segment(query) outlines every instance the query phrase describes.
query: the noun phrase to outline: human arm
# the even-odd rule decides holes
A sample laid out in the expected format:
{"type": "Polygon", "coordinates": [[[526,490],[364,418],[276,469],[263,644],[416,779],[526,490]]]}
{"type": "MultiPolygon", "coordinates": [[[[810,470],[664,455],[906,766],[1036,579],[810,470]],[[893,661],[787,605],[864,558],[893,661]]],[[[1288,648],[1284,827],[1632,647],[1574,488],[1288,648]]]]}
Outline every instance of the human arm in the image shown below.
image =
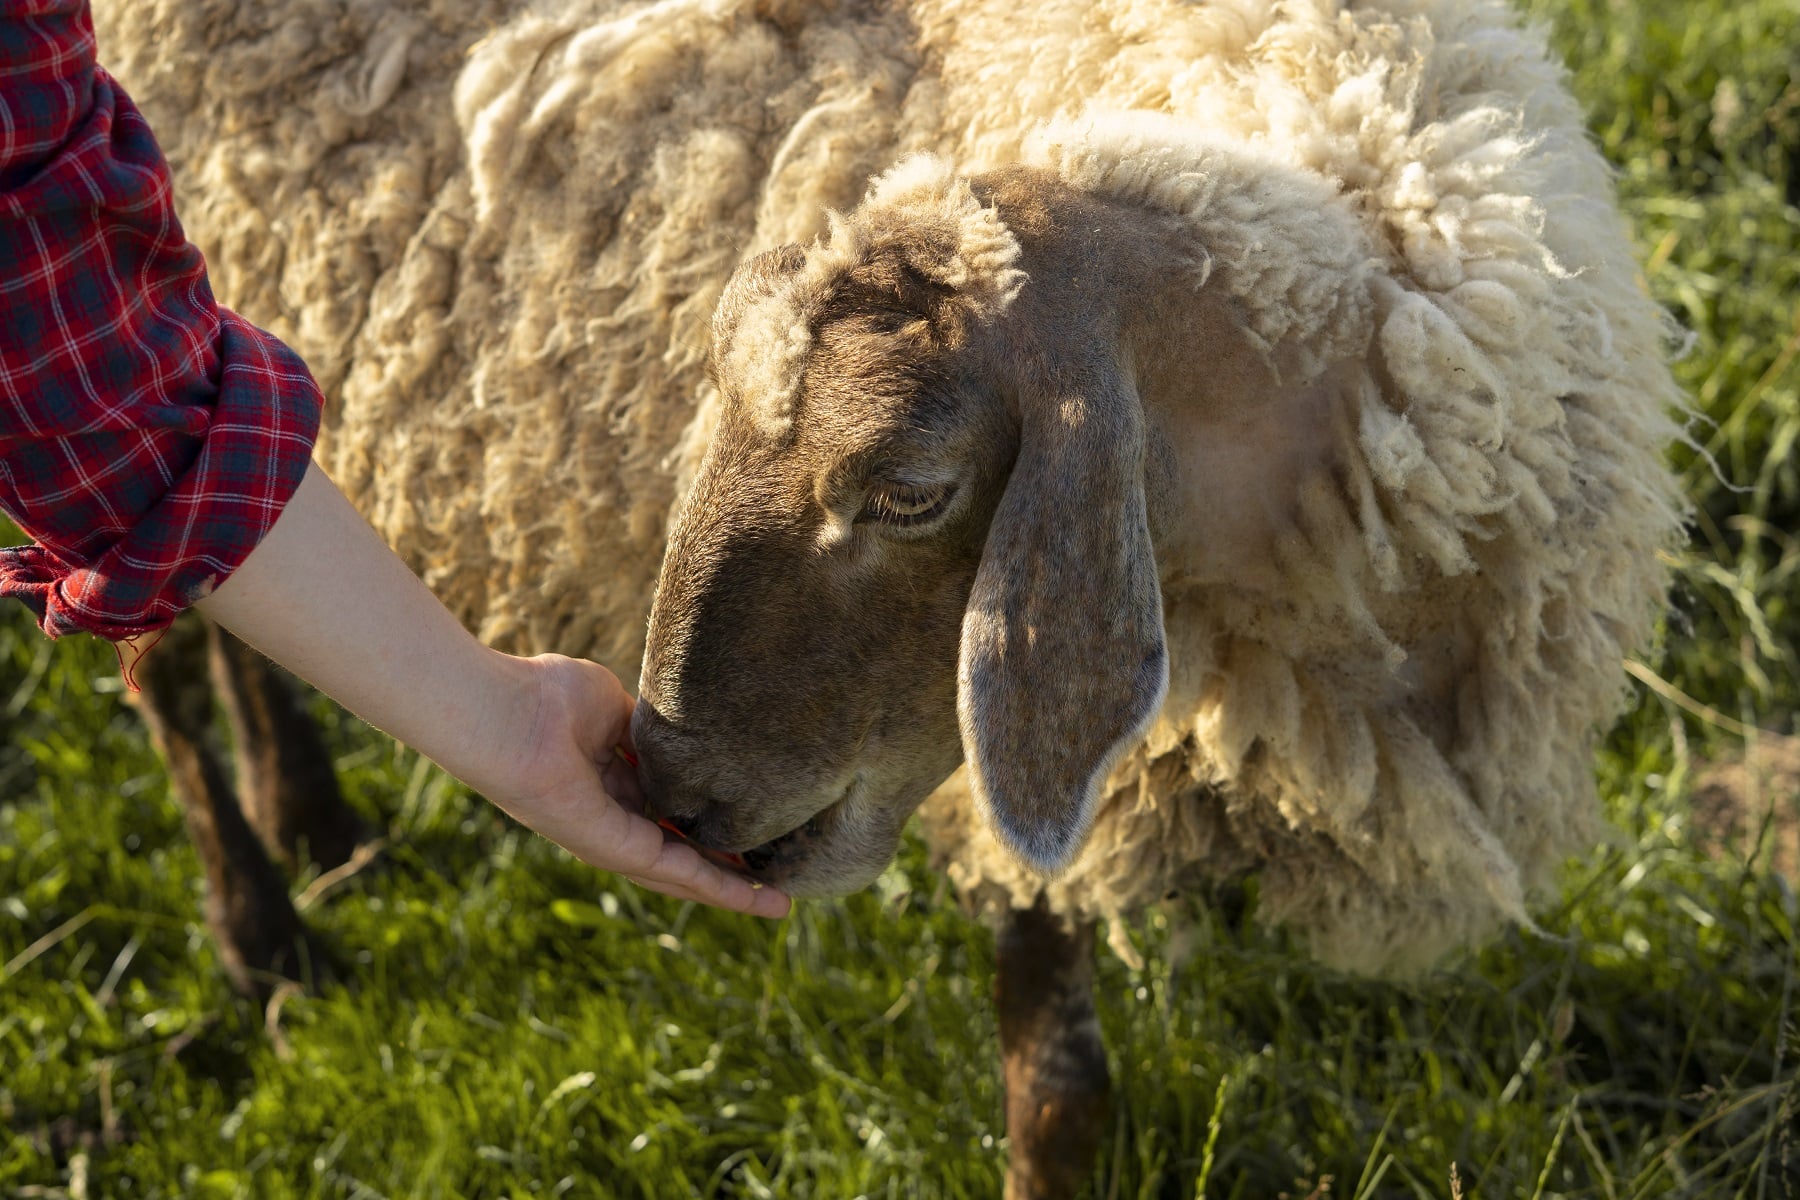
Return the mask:
{"type": "Polygon", "coordinates": [[[201,254],[186,238],[175,215],[168,167],[148,125],[128,97],[96,64],[92,25],[83,0],[21,0],[0,14],[0,361],[0,504],[34,544],[0,550],[0,595],[26,602],[51,637],[85,631],[117,642],[160,629],[243,559],[299,484],[318,426],[321,396],[304,363],[278,340],[214,303],[201,254]]]}
{"type": "Polygon", "coordinates": [[[558,656],[518,658],[485,647],[466,631],[374,533],[323,472],[313,465],[269,532],[236,571],[196,606],[205,614],[373,724],[425,754],[523,823],[595,867],[622,874],[655,891],[762,916],[784,916],[788,898],[718,867],[624,805],[635,798],[635,776],[615,750],[627,742],[633,702],[615,677],[597,664],[558,656]]]}
{"type": "MultiPolygon", "coordinates": [[[[34,542],[0,551],[0,594],[26,602],[52,637],[86,631],[119,642],[147,642],[180,611],[217,586],[212,615],[380,725],[404,737],[523,820],[597,865],[640,870],[649,886],[768,915],[785,910],[785,899],[724,874],[686,847],[664,852],[659,829],[607,799],[599,776],[625,732],[631,702],[614,678],[597,665],[556,658],[518,660],[481,648],[402,566],[308,461],[322,399],[303,362],[276,339],[214,303],[201,257],[176,220],[168,167],[143,116],[98,64],[85,0],[22,0],[0,12],[0,281],[0,503],[34,542]],[[405,659],[395,670],[374,670],[389,651],[405,659]]],[[[629,801],[634,780],[614,766],[613,793],[629,801]]]]}

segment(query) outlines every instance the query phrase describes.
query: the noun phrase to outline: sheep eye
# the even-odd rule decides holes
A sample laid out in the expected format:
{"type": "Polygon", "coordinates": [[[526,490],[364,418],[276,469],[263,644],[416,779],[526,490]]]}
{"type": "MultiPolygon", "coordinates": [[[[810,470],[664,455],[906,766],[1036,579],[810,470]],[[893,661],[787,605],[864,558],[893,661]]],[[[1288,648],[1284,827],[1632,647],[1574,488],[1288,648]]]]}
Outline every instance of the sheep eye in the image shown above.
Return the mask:
{"type": "Polygon", "coordinates": [[[952,484],[924,485],[881,481],[870,488],[860,519],[869,520],[896,527],[908,527],[922,525],[939,516],[947,507],[956,490],[952,484]]]}

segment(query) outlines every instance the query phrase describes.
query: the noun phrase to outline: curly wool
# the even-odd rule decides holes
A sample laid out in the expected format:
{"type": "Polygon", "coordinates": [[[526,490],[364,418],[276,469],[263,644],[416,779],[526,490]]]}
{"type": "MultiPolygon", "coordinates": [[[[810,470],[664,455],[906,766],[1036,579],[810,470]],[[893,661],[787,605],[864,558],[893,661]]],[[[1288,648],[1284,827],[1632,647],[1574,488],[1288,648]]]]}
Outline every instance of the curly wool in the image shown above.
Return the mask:
{"type": "MultiPolygon", "coordinates": [[[[926,828],[959,886],[1025,903],[1042,889],[1056,908],[1115,918],[1198,878],[1259,869],[1262,916],[1292,926],[1321,958],[1356,969],[1406,972],[1526,914],[1527,897],[1553,886],[1559,866],[1596,837],[1592,751],[1626,699],[1620,660],[1651,636],[1666,584],[1659,554],[1677,542],[1683,503],[1663,457],[1681,401],[1665,365],[1666,320],[1639,287],[1606,172],[1540,42],[1498,4],[1272,5],[1221,5],[1152,50],[1091,35],[1068,60],[1095,72],[1088,110],[1029,138],[1022,154],[1078,185],[1190,220],[1257,338],[1289,351],[1295,387],[1358,347],[1334,385],[1355,422],[1335,470],[1302,483],[1298,519],[1276,551],[1279,587],[1164,582],[1172,682],[1158,727],[1114,773],[1085,852],[1070,872],[1046,883],[1006,856],[953,785],[927,803],[926,828]],[[1121,74],[1155,114],[1107,112],[1108,90],[1121,74]],[[1169,67],[1160,77],[1117,60],[1150,52],[1169,67]]],[[[985,132],[996,155],[1018,152],[998,129],[985,132]]]]}
{"type": "Polygon", "coordinates": [[[1297,514],[1271,565],[1279,588],[1190,579],[1163,563],[1172,682],[1160,722],[1114,772],[1085,853],[1050,882],[1029,874],[980,828],[956,776],[925,807],[925,832],[956,883],[974,896],[1028,900],[1040,890],[1069,912],[1118,917],[1198,877],[1258,868],[1264,915],[1295,927],[1324,958],[1366,970],[1401,970],[1514,919],[1593,833],[1592,745],[1623,703],[1621,659],[1651,635],[1682,504],[1662,456],[1680,400],[1664,363],[1665,318],[1639,287],[1607,173],[1543,44],[1500,0],[1219,0],[1199,7],[1170,0],[914,0],[906,5],[758,0],[387,5],[376,0],[98,0],[102,53],[151,116],[174,160],[189,230],[209,255],[220,298],[292,341],[335,397],[319,459],[451,607],[497,645],[589,655],[634,678],[669,513],[717,418],[702,368],[708,319],[727,276],[748,255],[826,233],[825,212],[853,205],[872,177],[922,150],[972,172],[1021,160],[1191,222],[1207,251],[1194,282],[1227,288],[1288,382],[1327,380],[1346,419],[1336,469],[1302,481],[1297,514]]]}

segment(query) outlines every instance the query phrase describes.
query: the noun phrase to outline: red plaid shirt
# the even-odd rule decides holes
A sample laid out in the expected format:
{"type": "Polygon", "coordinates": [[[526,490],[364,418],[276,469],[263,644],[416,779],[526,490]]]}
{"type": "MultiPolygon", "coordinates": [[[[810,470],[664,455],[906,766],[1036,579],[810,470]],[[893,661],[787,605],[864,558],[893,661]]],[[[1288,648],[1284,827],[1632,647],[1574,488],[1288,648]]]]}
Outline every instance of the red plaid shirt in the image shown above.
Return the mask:
{"type": "Polygon", "coordinates": [[[160,629],[239,565],[269,528],[304,474],[319,421],[321,393],[302,361],[278,340],[214,303],[200,252],[186,240],[173,210],[168,167],[145,120],[121,88],[97,65],[88,0],[0,0],[0,506],[37,544],[0,550],[0,595],[23,599],[52,637],[78,630],[117,640],[160,629]]]}

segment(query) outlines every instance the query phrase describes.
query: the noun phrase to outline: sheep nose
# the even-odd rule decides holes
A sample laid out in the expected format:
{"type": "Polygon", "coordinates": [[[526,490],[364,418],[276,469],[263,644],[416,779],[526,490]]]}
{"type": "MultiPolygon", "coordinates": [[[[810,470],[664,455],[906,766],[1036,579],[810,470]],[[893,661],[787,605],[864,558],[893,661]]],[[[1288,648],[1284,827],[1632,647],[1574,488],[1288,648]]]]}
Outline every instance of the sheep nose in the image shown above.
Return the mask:
{"type": "Polygon", "coordinates": [[[666,777],[663,744],[667,737],[669,726],[648,700],[639,699],[631,719],[631,740],[636,756],[635,767],[647,814],[653,818],[665,817],[666,777]]]}
{"type": "Polygon", "coordinates": [[[681,773],[676,762],[676,742],[682,735],[648,700],[639,699],[632,718],[632,743],[636,750],[638,779],[647,815],[654,819],[665,821],[688,837],[694,837],[706,806],[702,799],[680,782],[681,773]]]}

